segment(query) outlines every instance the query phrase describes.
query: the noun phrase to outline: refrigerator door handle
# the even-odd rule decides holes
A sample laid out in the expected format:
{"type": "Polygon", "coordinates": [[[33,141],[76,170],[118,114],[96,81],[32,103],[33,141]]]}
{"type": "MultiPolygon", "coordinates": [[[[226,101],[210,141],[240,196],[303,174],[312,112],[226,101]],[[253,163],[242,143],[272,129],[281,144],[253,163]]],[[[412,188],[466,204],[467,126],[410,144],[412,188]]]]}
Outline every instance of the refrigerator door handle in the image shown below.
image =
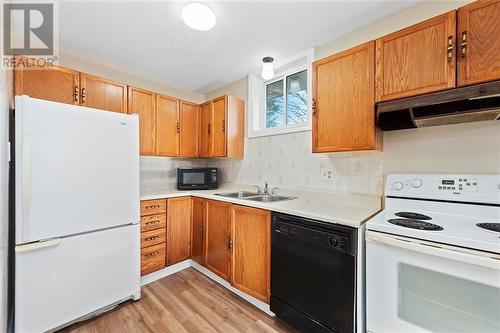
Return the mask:
{"type": "Polygon", "coordinates": [[[29,135],[23,135],[22,156],[22,223],[29,223],[31,219],[31,163],[30,156],[29,135]]]}
{"type": "Polygon", "coordinates": [[[21,253],[26,252],[36,251],[37,250],[49,247],[57,246],[61,242],[60,238],[54,238],[56,239],[51,239],[32,243],[20,245],[15,246],[15,252],[21,253]]]}

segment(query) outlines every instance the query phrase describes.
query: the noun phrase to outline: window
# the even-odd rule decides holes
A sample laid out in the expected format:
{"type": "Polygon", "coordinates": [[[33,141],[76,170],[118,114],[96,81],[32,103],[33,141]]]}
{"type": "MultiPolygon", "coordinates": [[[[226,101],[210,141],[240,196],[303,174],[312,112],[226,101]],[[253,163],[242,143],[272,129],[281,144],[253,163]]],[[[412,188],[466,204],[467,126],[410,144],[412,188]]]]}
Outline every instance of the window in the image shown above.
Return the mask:
{"type": "Polygon", "coordinates": [[[290,124],[302,123],[307,121],[308,98],[307,87],[307,69],[302,71],[285,76],[277,81],[271,82],[266,84],[266,128],[271,128],[283,126],[290,124]]]}
{"type": "Polygon", "coordinates": [[[311,68],[314,57],[314,50],[307,50],[280,63],[275,69],[276,75],[274,79],[267,81],[263,81],[258,74],[248,76],[248,112],[249,126],[248,137],[255,137],[311,130],[311,118],[310,114],[311,100],[311,68]]]}

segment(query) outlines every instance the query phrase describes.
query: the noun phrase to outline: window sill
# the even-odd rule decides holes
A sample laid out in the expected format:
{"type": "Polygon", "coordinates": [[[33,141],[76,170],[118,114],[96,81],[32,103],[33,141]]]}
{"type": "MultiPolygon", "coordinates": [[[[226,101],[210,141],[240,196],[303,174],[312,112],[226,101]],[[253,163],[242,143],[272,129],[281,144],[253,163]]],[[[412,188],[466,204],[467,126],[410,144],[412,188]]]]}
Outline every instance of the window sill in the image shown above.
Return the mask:
{"type": "Polygon", "coordinates": [[[312,129],[311,124],[306,124],[308,125],[276,128],[264,129],[248,132],[248,138],[254,138],[261,137],[278,135],[294,133],[299,132],[311,131],[312,129]]]}

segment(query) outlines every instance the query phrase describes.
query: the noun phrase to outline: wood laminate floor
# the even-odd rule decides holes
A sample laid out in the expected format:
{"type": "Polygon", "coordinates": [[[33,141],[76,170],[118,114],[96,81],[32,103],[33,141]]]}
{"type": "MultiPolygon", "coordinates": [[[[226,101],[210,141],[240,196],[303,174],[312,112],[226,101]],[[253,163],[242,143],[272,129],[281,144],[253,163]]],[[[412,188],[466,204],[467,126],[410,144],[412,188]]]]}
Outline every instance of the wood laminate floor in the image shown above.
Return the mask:
{"type": "Polygon", "coordinates": [[[107,333],[170,332],[174,333],[217,332],[229,333],[244,332],[280,332],[299,333],[279,319],[270,317],[231,292],[192,268],[189,268],[149,284],[142,288],[142,298],[136,302],[130,301],[109,312],[98,317],[84,322],[75,324],[61,331],[67,333],[107,333]]]}

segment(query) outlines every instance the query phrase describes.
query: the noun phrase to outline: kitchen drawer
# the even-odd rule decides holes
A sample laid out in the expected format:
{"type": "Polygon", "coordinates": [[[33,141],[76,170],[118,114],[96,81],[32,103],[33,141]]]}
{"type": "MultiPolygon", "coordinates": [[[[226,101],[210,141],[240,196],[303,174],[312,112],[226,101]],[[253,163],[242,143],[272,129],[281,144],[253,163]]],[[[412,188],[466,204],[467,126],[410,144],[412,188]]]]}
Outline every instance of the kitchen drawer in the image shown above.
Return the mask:
{"type": "Polygon", "coordinates": [[[166,226],[166,215],[164,214],[157,214],[159,215],[155,215],[145,216],[141,217],[141,232],[143,232],[156,229],[165,228],[166,226]]]}
{"type": "Polygon", "coordinates": [[[156,245],[141,249],[141,275],[145,275],[150,273],[165,268],[165,259],[166,247],[165,243],[162,244],[156,245]]]}
{"type": "Polygon", "coordinates": [[[159,199],[155,200],[149,200],[141,201],[141,216],[151,215],[165,213],[166,211],[166,199],[159,199]]]}
{"type": "Polygon", "coordinates": [[[157,229],[144,232],[141,233],[141,248],[143,248],[159,244],[164,243],[166,238],[165,232],[165,228],[161,229],[157,229]]]}

